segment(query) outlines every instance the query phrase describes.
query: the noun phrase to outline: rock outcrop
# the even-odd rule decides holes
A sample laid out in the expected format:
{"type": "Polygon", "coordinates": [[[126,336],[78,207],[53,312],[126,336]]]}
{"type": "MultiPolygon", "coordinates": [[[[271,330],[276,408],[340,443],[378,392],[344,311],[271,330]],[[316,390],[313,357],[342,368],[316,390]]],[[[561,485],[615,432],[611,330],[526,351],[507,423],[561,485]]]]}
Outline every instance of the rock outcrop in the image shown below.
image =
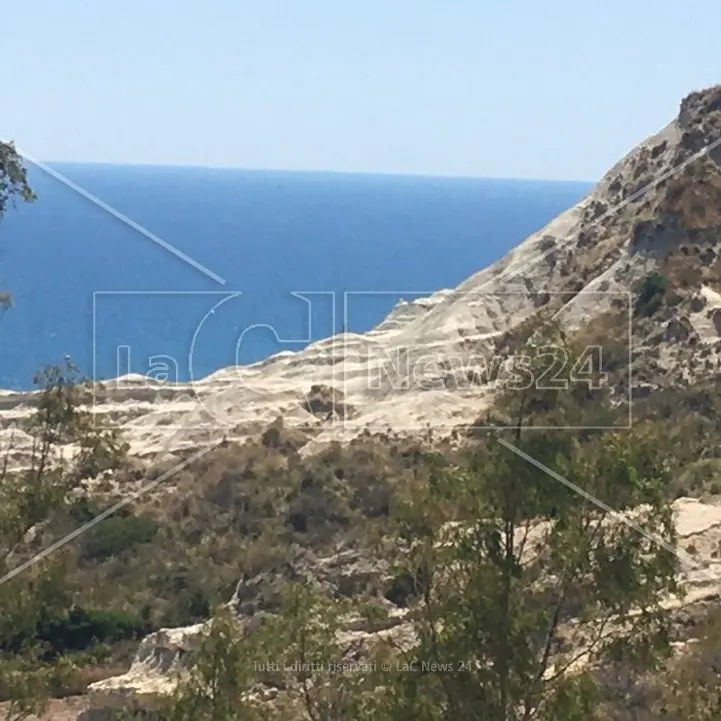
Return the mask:
{"type": "MultiPolygon", "coordinates": [[[[161,630],[148,637],[142,642],[129,671],[125,675],[92,684],[89,689],[90,710],[80,717],[83,721],[96,721],[104,710],[130,704],[152,706],[154,699],[171,693],[178,679],[183,677],[183,660],[187,652],[195,648],[209,628],[208,622],[185,628],[161,630]]],[[[680,550],[682,557],[681,581],[684,586],[684,596],[666,599],[664,606],[680,623],[693,609],[718,599],[721,592],[721,504],[682,498],[673,503],[680,550]]],[[[354,592],[362,585],[389,581],[382,564],[376,565],[349,550],[318,559],[305,558],[300,564],[303,574],[331,596],[351,592],[350,586],[343,591],[344,585],[350,578],[354,592]]],[[[387,619],[380,631],[377,625],[371,630],[366,619],[348,618],[339,638],[341,645],[348,641],[356,651],[372,645],[379,637],[390,636],[397,645],[408,648],[413,644],[413,629],[406,617],[408,609],[384,599],[387,611],[387,619]]],[[[245,602],[245,594],[255,597],[258,584],[270,579],[241,579],[230,606],[249,627],[265,611],[245,602]]]]}
{"type": "Polygon", "coordinates": [[[307,412],[318,418],[325,420],[330,420],[336,418],[343,419],[350,418],[354,411],[353,407],[343,402],[344,397],[344,393],[336,388],[320,384],[316,384],[311,387],[302,405],[307,412]]]}
{"type": "MultiPolygon", "coordinates": [[[[350,439],[369,429],[423,434],[430,423],[437,435],[472,421],[493,402],[493,389],[484,376],[498,340],[543,308],[569,329],[626,331],[626,350],[633,348],[630,396],[643,397],[662,385],[688,384],[718,374],[721,357],[721,86],[691,94],[683,101],[677,119],[637,147],[606,173],[591,194],[524,241],[497,263],[473,275],[456,288],[399,304],[377,328],[363,335],[346,333],[313,343],[297,353],[284,352],[252,365],[224,369],[192,384],[164,384],[130,375],[98,386],[97,418],[122,426],[133,452],[141,456],[202,446],[223,435],[231,439],[259,431],[281,415],[286,425],[312,430],[306,453],[328,441],[350,439]],[[638,285],[655,273],[667,284],[638,306],[638,285]]],[[[137,699],[168,691],[173,670],[182,670],[182,656],[204,629],[199,627],[158,632],[144,641],[128,674],[91,686],[95,707],[110,706],[129,695],[137,699]]],[[[683,499],[676,503],[680,536],[692,540],[699,565],[683,570],[689,589],[684,599],[669,599],[669,608],[699,603],[718,594],[721,506],[683,499]]],[[[338,573],[331,580],[323,563],[356,567],[347,583],[374,582],[378,569],[357,570],[361,561],[337,558],[316,563],[313,570],[317,581],[338,594],[338,573]]],[[[5,433],[32,410],[33,394],[5,393],[0,396],[0,415],[5,433]]],[[[240,615],[259,612],[243,595],[249,581],[240,583],[232,603],[240,615]]],[[[29,441],[19,432],[15,453],[18,464],[29,441]]],[[[397,626],[403,629],[402,610],[396,609],[397,626]]]]}
{"type": "MultiPolygon", "coordinates": [[[[686,97],[676,120],[634,149],[603,177],[591,194],[520,244],[497,263],[473,275],[455,289],[400,303],[378,327],[364,335],[345,333],[311,344],[299,352],[284,352],[252,365],[227,368],[191,384],[170,384],[127,375],[97,387],[95,409],[100,420],[122,425],[134,453],[148,456],[166,450],[199,447],[222,434],[229,438],[259,431],[281,414],[287,424],[315,428],[313,447],[328,441],[348,439],[369,429],[422,432],[430,422],[438,434],[474,419],[491,401],[491,385],[483,378],[497,338],[542,308],[551,311],[570,328],[590,328],[591,321],[610,313],[630,313],[632,338],[625,339],[640,359],[650,351],[661,381],[640,377],[643,384],[686,383],[717,372],[721,350],[721,167],[721,86],[686,97]],[[674,291],[650,322],[634,317],[635,285],[652,272],[667,276],[674,291]]],[[[0,419],[5,427],[23,419],[32,409],[34,394],[4,392],[0,398],[0,419]]]]}
{"type": "MultiPolygon", "coordinates": [[[[343,598],[368,593],[385,609],[385,621],[374,621],[372,630],[369,620],[361,617],[346,617],[339,641],[341,646],[347,645],[357,655],[384,636],[392,638],[397,644],[410,645],[412,641],[412,629],[405,619],[408,610],[389,601],[382,595],[390,580],[386,563],[381,560],[372,562],[351,547],[324,557],[316,557],[308,551],[299,550],[291,565],[278,571],[240,579],[228,607],[235,613],[248,633],[252,633],[265,614],[275,612],[279,598],[273,596],[283,581],[302,579],[330,598],[343,598]]],[[[210,621],[187,627],[157,631],[143,640],[128,672],[118,677],[92,684],[88,690],[90,708],[79,718],[83,721],[99,721],[106,710],[130,706],[149,708],[159,698],[170,694],[184,674],[184,659],[187,653],[196,648],[210,627],[210,621]]]]}

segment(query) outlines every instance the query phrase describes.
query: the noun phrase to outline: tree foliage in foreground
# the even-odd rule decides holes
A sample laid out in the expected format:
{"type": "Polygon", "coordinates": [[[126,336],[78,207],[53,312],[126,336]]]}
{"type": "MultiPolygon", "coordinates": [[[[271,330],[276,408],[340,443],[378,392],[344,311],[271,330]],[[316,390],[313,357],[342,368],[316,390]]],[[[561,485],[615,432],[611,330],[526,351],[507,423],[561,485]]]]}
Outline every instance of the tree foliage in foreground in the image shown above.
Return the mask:
{"type": "MultiPolygon", "coordinates": [[[[27,171],[13,144],[0,142],[0,220],[2,219],[8,207],[18,199],[27,202],[33,201],[36,197],[27,180],[27,171]]],[[[0,290],[0,310],[6,309],[12,305],[12,295],[7,291],[0,290]]]]}
{"type": "Polygon", "coordinates": [[[32,201],[36,197],[27,180],[27,171],[13,143],[0,142],[0,218],[4,215],[7,208],[17,198],[27,202],[32,201]]]}
{"type": "Polygon", "coordinates": [[[126,446],[115,431],[96,428],[87,406],[89,392],[72,363],[66,360],[63,366],[45,368],[35,379],[39,388],[34,411],[22,429],[5,430],[2,466],[0,470],[0,646],[6,649],[0,656],[0,694],[10,701],[9,719],[19,719],[36,708],[67,668],[62,660],[49,667],[41,662],[48,652],[47,643],[35,632],[39,628],[53,628],[72,611],[72,599],[65,581],[68,568],[66,554],[60,549],[30,566],[34,556],[45,548],[44,529],[70,505],[74,494],[83,493],[86,481],[119,466],[126,452],[126,446]],[[23,453],[21,464],[14,457],[23,453]]]}
{"type": "MultiPolygon", "coordinates": [[[[588,719],[596,703],[594,681],[585,664],[624,663],[652,668],[663,659],[668,648],[667,620],[659,601],[676,589],[674,556],[632,528],[615,521],[608,513],[499,445],[490,445],[466,467],[440,471],[431,488],[423,489],[409,502],[399,538],[408,551],[403,567],[418,579],[418,600],[413,612],[419,643],[409,655],[413,662],[447,670],[441,673],[397,674],[388,696],[388,717],[396,720],[461,718],[506,721],[513,719],[588,719]],[[452,514],[451,525],[438,522],[452,514]]],[[[633,522],[673,543],[671,515],[663,491],[668,479],[640,438],[607,437],[561,455],[550,439],[524,438],[521,432],[514,444],[610,506],[646,506],[633,522]]]]}
{"type": "MultiPolygon", "coordinates": [[[[669,653],[668,617],[661,605],[662,598],[677,591],[677,558],[665,548],[674,544],[675,532],[668,495],[669,475],[655,437],[644,432],[599,433],[590,426],[587,432],[534,431],[533,424],[547,428],[583,425],[583,420],[598,417],[602,387],[589,377],[585,389],[568,377],[558,376],[556,387],[508,388],[498,404],[513,429],[482,437],[463,466],[440,468],[427,486],[415,490],[400,513],[398,545],[406,550],[400,560],[401,568],[418,578],[414,625],[419,642],[410,655],[412,660],[447,670],[441,673],[397,674],[389,688],[386,717],[399,721],[463,718],[491,721],[592,719],[597,697],[592,666],[622,662],[636,668],[656,668],[669,653]],[[634,509],[633,526],[626,525],[616,513],[634,509]],[[500,443],[503,438],[536,464],[500,443]]],[[[553,340],[569,359],[580,355],[558,334],[553,340]]]]}

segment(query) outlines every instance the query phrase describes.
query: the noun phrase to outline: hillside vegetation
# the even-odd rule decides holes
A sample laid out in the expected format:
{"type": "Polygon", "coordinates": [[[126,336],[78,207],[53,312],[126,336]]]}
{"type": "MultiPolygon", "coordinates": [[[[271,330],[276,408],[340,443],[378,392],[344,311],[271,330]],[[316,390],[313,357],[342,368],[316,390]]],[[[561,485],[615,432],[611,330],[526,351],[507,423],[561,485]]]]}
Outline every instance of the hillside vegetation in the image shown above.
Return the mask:
{"type": "MultiPolygon", "coordinates": [[[[719,274],[721,159],[716,152],[687,163],[721,131],[721,87],[686,97],[678,118],[611,169],[593,193],[496,264],[449,291],[397,312],[377,330],[352,337],[337,365],[333,338],[259,365],[234,384],[224,375],[194,387],[144,385],[135,378],[101,392],[91,413],[90,386],[68,359],[37,374],[37,394],[7,394],[1,419],[4,455],[0,477],[0,710],[12,721],[33,718],[50,698],[85,694],[89,706],[79,720],[141,719],[156,721],[433,721],[465,719],[484,721],[708,721],[721,718],[720,613],[717,574],[721,572],[721,391],[721,281],[719,274]],[[436,358],[430,385],[388,382],[369,389],[363,350],[403,350],[411,360],[436,358]],[[449,347],[464,363],[480,351],[503,361],[500,377],[490,380],[480,367],[451,364],[449,347]],[[316,380],[335,371],[344,368],[345,392],[316,380]],[[211,443],[221,419],[237,414],[237,423],[211,443]],[[506,293],[512,278],[529,292],[506,293]],[[168,430],[182,416],[183,432],[168,430]],[[380,433],[378,418],[393,421],[380,433]]],[[[0,143],[0,216],[17,200],[35,199],[13,146],[0,143]]],[[[0,296],[3,309],[12,304],[9,290],[0,296]]]]}

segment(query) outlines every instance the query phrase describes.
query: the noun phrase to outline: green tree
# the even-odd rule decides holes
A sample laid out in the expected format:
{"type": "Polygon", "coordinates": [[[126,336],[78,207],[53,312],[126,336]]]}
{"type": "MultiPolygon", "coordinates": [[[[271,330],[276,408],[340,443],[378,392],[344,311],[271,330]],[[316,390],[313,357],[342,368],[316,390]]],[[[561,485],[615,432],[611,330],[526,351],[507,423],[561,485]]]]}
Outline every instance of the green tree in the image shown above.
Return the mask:
{"type": "MultiPolygon", "coordinates": [[[[382,718],[399,720],[480,719],[487,721],[592,719],[597,698],[593,664],[623,661],[633,667],[654,668],[668,652],[668,627],[660,601],[676,589],[676,557],[662,544],[673,544],[675,532],[667,492],[669,477],[654,436],[643,432],[607,434],[533,430],[532,426],[563,426],[598,413],[603,393],[589,377],[587,387],[581,390],[568,384],[523,383],[506,389],[496,407],[511,429],[481,436],[465,463],[449,468],[440,463],[429,483],[416,486],[398,509],[399,571],[415,577],[416,600],[411,615],[419,644],[401,656],[405,663],[387,684],[382,718]],[[608,510],[636,509],[632,528],[608,510]],[[542,468],[498,442],[503,438],[542,468]]],[[[557,348],[570,360],[580,356],[559,336],[552,341],[535,331],[523,339],[525,350],[557,348]]],[[[557,379],[569,381],[579,366],[567,362],[557,379]]],[[[539,378],[534,363],[541,355],[526,354],[532,378],[539,378]]]]}
{"type": "Polygon", "coordinates": [[[36,197],[27,180],[27,171],[13,143],[0,142],[0,217],[4,214],[8,206],[18,198],[26,202],[33,201],[36,197]]]}
{"type": "Polygon", "coordinates": [[[263,632],[267,640],[265,646],[267,657],[275,660],[281,669],[270,675],[276,687],[284,689],[286,703],[282,708],[289,718],[305,721],[345,721],[372,718],[375,710],[374,693],[378,680],[373,667],[376,651],[368,642],[368,637],[357,638],[342,631],[351,622],[369,629],[382,621],[382,614],[372,607],[364,607],[357,601],[344,601],[326,597],[308,583],[296,582],[287,586],[281,611],[266,624],[263,632]]]}
{"type": "Polygon", "coordinates": [[[0,473],[0,646],[6,650],[0,654],[0,688],[17,710],[11,718],[20,718],[42,702],[41,689],[48,690],[57,674],[64,671],[63,663],[47,668],[41,660],[48,650],[42,641],[35,637],[35,630],[49,625],[66,615],[72,606],[72,599],[66,584],[68,556],[62,548],[44,558],[36,555],[44,549],[48,525],[69,507],[73,496],[83,492],[85,483],[99,474],[118,467],[123,461],[127,448],[116,431],[95,428],[91,413],[87,410],[89,391],[73,364],[67,359],[61,367],[47,367],[35,377],[39,389],[35,398],[35,410],[6,446],[0,473]]]}
{"type": "Polygon", "coordinates": [[[159,721],[251,721],[262,718],[263,707],[255,704],[244,695],[254,684],[257,677],[256,668],[253,663],[258,657],[258,638],[245,635],[242,626],[228,609],[220,609],[209,624],[196,650],[190,652],[184,660],[188,672],[171,698],[159,704],[155,714],[159,721]]]}
{"type": "Polygon", "coordinates": [[[653,710],[654,718],[666,721],[717,721],[721,716],[721,658],[719,650],[721,639],[721,617],[716,607],[702,620],[696,633],[696,638],[691,640],[686,651],[659,680],[662,690],[660,702],[653,710]]]}
{"type": "MultiPolygon", "coordinates": [[[[351,611],[349,605],[323,596],[304,582],[294,582],[286,586],[279,612],[244,621],[233,616],[227,608],[217,612],[197,648],[183,658],[187,673],[172,697],[156,709],[154,721],[291,721],[354,721],[374,717],[374,688],[379,679],[372,671],[373,652],[352,638],[346,639],[339,633],[343,626],[343,617],[351,611]]],[[[363,617],[371,624],[375,615],[366,611],[363,617]]]]}
{"type": "MultiPolygon", "coordinates": [[[[4,215],[8,206],[13,205],[18,198],[26,202],[30,202],[37,199],[27,180],[27,172],[22,160],[13,144],[0,142],[0,221],[4,215]]],[[[12,306],[12,296],[10,292],[0,289],[0,313],[12,306]]]]}

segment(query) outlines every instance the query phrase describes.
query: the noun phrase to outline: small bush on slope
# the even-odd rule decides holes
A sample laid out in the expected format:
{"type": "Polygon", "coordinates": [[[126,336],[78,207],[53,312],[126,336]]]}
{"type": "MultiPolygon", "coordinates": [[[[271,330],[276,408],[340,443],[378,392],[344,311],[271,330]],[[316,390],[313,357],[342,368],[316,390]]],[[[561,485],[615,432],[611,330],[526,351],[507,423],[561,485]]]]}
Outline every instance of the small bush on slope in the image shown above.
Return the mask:
{"type": "Polygon", "coordinates": [[[641,282],[635,306],[636,314],[642,316],[652,316],[660,307],[669,285],[667,277],[654,272],[648,276],[641,282]]]}

